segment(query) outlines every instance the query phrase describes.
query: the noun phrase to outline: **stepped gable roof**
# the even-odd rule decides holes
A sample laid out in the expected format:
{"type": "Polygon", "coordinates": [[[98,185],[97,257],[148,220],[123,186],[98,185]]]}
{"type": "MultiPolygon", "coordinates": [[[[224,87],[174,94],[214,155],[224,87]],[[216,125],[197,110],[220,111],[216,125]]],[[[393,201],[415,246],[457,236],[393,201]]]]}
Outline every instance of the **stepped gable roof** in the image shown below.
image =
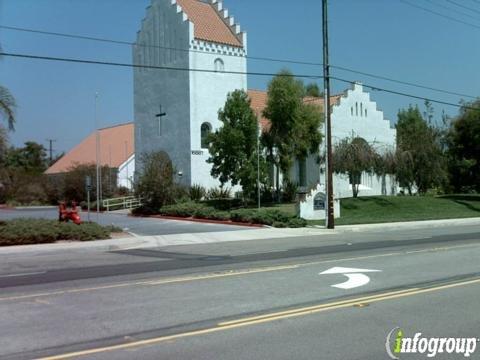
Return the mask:
{"type": "MultiPolygon", "coordinates": [[[[248,95],[250,99],[251,103],[251,107],[260,119],[260,124],[263,132],[267,132],[270,127],[270,121],[261,115],[267,104],[268,96],[266,91],[258,90],[248,90],[248,95]]],[[[324,106],[324,97],[304,97],[304,103],[319,106],[322,110],[324,106]]],[[[330,97],[330,105],[332,106],[338,104],[342,95],[335,95],[330,97]]]]}
{"type": "Polygon", "coordinates": [[[181,7],[189,19],[194,25],[194,35],[196,39],[239,47],[243,46],[231,29],[222,18],[220,12],[215,9],[215,4],[197,0],[176,0],[177,4],[181,7]]]}
{"type": "MultiPolygon", "coordinates": [[[[100,144],[100,164],[103,166],[109,166],[113,168],[118,168],[134,154],[134,123],[127,123],[119,125],[105,128],[99,130],[100,144]]],[[[70,168],[78,164],[96,164],[96,132],[94,131],[79,144],[67,153],[52,166],[46,170],[45,174],[55,174],[68,172],[70,168]]]]}

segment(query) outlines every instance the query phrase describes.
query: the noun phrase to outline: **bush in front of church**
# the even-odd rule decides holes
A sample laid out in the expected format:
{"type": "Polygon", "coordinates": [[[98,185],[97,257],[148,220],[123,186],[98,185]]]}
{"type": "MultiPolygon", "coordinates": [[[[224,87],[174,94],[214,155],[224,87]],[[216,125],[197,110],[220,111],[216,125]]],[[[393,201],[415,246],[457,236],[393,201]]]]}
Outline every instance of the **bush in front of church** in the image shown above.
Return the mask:
{"type": "Polygon", "coordinates": [[[165,206],[160,209],[160,214],[164,216],[204,219],[225,221],[229,220],[233,222],[251,224],[258,224],[276,227],[303,227],[307,225],[306,221],[295,216],[290,215],[277,209],[250,209],[246,208],[228,211],[220,210],[206,204],[189,202],[165,206]]]}
{"type": "Polygon", "coordinates": [[[142,171],[135,185],[135,194],[142,199],[143,208],[153,213],[157,212],[162,207],[166,205],[174,204],[178,198],[185,196],[185,190],[174,182],[174,169],[171,161],[168,155],[164,152],[158,152],[146,153],[141,156],[142,171]]]}

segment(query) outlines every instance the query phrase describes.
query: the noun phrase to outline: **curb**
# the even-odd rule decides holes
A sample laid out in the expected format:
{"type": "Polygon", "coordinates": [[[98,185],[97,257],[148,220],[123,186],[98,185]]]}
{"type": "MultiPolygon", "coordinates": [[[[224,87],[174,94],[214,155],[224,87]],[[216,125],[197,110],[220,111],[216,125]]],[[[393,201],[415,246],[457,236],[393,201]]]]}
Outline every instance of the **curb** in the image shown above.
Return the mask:
{"type": "MultiPolygon", "coordinates": [[[[372,230],[393,229],[415,229],[435,226],[436,227],[446,227],[452,225],[480,225],[480,217],[472,217],[470,218],[444,219],[411,221],[382,223],[362,224],[342,225],[336,226],[335,230],[346,232],[356,232],[372,230]]],[[[322,227],[314,226],[318,228],[324,228],[322,227]]]]}
{"type": "Polygon", "coordinates": [[[6,206],[8,205],[2,206],[0,204],[0,209],[15,210],[43,210],[56,209],[59,207],[55,206],[18,206],[12,207],[6,206]]]}
{"type": "Polygon", "coordinates": [[[139,216],[127,215],[132,217],[153,218],[169,220],[175,220],[191,222],[204,223],[224,225],[237,226],[249,227],[258,228],[264,228],[266,225],[247,223],[237,222],[226,220],[220,220],[204,219],[189,217],[190,218],[181,217],[167,216],[157,215],[143,216],[139,216]]]}

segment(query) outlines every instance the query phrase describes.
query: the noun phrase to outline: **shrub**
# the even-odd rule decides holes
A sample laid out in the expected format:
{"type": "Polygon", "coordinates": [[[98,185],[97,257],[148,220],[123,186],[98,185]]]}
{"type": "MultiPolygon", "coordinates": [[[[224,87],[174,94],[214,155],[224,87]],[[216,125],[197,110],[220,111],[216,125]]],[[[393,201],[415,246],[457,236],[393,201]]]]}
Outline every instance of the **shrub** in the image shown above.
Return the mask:
{"type": "Polygon", "coordinates": [[[289,203],[294,201],[296,197],[298,188],[298,184],[294,182],[289,180],[285,180],[283,183],[282,193],[282,197],[284,202],[289,203]]]}
{"type": "Polygon", "coordinates": [[[159,210],[155,208],[153,208],[148,205],[146,205],[144,204],[139,207],[131,210],[132,215],[136,216],[140,216],[145,215],[145,216],[158,214],[159,212],[159,210]]]}
{"type": "Polygon", "coordinates": [[[208,199],[206,200],[223,199],[227,199],[231,198],[231,189],[227,187],[228,188],[224,188],[220,187],[221,188],[211,188],[208,192],[206,198],[208,199]]]}
{"type": "Polygon", "coordinates": [[[124,186],[119,186],[116,191],[114,195],[114,197],[122,197],[129,196],[131,192],[130,189],[124,186]]]}
{"type": "Polygon", "coordinates": [[[228,220],[230,219],[230,215],[228,212],[224,211],[220,211],[210,207],[205,207],[201,208],[198,208],[194,213],[194,217],[197,218],[201,219],[222,220],[228,220]]]}
{"type": "Polygon", "coordinates": [[[187,202],[189,203],[181,203],[173,205],[168,205],[161,208],[159,212],[162,215],[167,216],[190,217],[194,216],[195,212],[200,209],[205,207],[204,205],[197,203],[187,202]]]}
{"type": "Polygon", "coordinates": [[[230,212],[230,217],[232,221],[248,223],[251,223],[253,218],[254,214],[257,211],[254,209],[239,209],[230,212]]]}
{"type": "Polygon", "coordinates": [[[183,185],[178,184],[174,184],[173,189],[173,199],[174,203],[180,203],[191,202],[190,197],[189,188],[183,185]]]}
{"type": "Polygon", "coordinates": [[[176,186],[173,179],[174,171],[173,166],[168,155],[164,152],[154,152],[141,155],[139,162],[142,166],[142,171],[135,185],[135,192],[137,196],[142,198],[142,202],[150,209],[159,209],[165,205],[174,204],[178,195],[176,186]]]}
{"type": "Polygon", "coordinates": [[[33,244],[50,243],[60,240],[75,240],[84,241],[100,239],[109,239],[111,232],[121,231],[120,229],[112,227],[103,227],[95,223],[83,223],[79,226],[72,223],[61,223],[55,220],[33,219],[16,219],[10,221],[0,222],[0,246],[19,245],[33,244]]]}
{"type": "MultiPolygon", "coordinates": [[[[91,178],[92,189],[90,193],[91,199],[96,196],[96,164],[77,164],[67,169],[69,170],[54,181],[58,182],[63,181],[63,194],[59,194],[64,198],[56,200],[74,201],[73,200],[80,202],[87,200],[87,193],[85,183],[87,175],[91,178]]],[[[103,198],[108,198],[112,197],[116,190],[117,173],[116,169],[105,166],[100,167],[101,175],[101,186],[103,198]]]]}
{"type": "Polygon", "coordinates": [[[197,202],[201,201],[206,195],[207,191],[206,191],[205,187],[202,186],[197,184],[194,184],[189,190],[189,195],[191,200],[197,202]]]}
{"type": "Polygon", "coordinates": [[[291,228],[299,228],[307,226],[308,222],[304,219],[296,217],[292,217],[294,218],[289,219],[288,223],[288,227],[291,228]]]}
{"type": "Polygon", "coordinates": [[[217,199],[207,200],[204,203],[208,206],[212,207],[216,209],[225,211],[228,210],[236,209],[242,207],[243,203],[242,199],[237,198],[227,199],[229,198],[225,198],[221,199],[217,199]]]}
{"type": "Polygon", "coordinates": [[[261,224],[277,227],[303,227],[308,223],[304,220],[296,217],[293,217],[279,210],[273,209],[240,209],[231,212],[230,215],[232,221],[261,224]]]}

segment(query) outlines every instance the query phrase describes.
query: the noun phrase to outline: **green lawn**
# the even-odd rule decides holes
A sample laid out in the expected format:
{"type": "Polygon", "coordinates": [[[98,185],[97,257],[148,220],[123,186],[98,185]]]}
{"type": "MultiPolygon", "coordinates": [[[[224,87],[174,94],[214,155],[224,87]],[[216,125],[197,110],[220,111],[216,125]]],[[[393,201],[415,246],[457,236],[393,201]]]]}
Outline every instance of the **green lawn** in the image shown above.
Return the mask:
{"type": "MultiPolygon", "coordinates": [[[[438,197],[401,196],[391,197],[383,196],[371,197],[349,198],[341,200],[341,217],[335,220],[335,225],[365,224],[372,223],[393,222],[425,220],[480,217],[480,195],[450,195],[438,197]]],[[[309,225],[324,225],[324,220],[320,221],[309,221],[309,225]]]]}
{"type": "MultiPolygon", "coordinates": [[[[262,204],[261,208],[264,209],[274,209],[279,210],[289,215],[296,215],[296,207],[295,203],[289,203],[285,204],[262,204]]],[[[255,206],[251,206],[248,208],[258,208],[255,206]]]]}
{"type": "MultiPolygon", "coordinates": [[[[391,197],[387,196],[348,198],[341,200],[341,217],[335,220],[336,225],[342,225],[376,223],[425,220],[480,217],[480,195],[450,195],[446,196],[435,197],[427,196],[423,197],[415,196],[401,196],[391,197]]],[[[295,212],[295,204],[273,204],[275,205],[262,206],[262,208],[277,209],[293,215],[295,212]]],[[[309,225],[324,225],[324,220],[319,221],[309,221],[309,225]]]]}

